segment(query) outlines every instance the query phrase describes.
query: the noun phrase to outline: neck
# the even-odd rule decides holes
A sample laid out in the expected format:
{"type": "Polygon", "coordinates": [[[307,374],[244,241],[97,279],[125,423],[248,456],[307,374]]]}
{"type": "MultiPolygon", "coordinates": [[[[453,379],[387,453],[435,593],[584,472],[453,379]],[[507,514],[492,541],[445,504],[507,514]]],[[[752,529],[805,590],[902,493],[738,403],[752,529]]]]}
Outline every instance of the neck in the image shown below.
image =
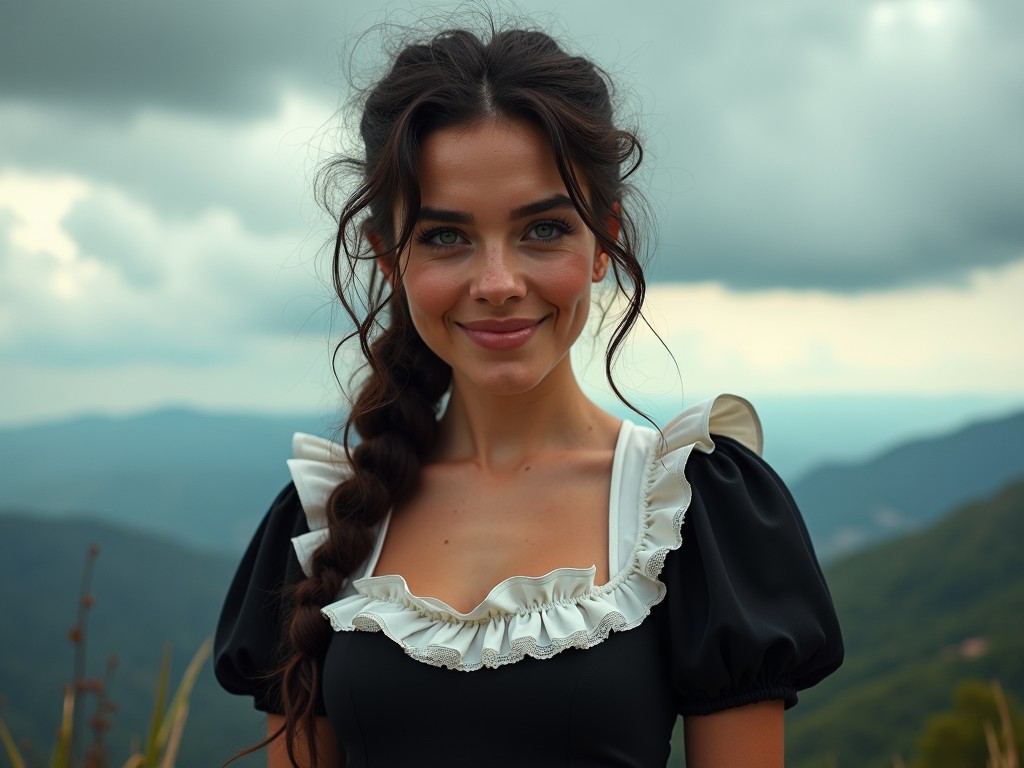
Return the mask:
{"type": "Polygon", "coordinates": [[[540,452],[586,448],[602,448],[614,443],[619,427],[619,421],[595,405],[581,390],[570,367],[568,363],[559,370],[554,371],[538,386],[525,393],[512,395],[487,393],[455,378],[449,403],[441,421],[441,432],[436,457],[437,461],[471,461],[487,469],[514,469],[540,452]]]}

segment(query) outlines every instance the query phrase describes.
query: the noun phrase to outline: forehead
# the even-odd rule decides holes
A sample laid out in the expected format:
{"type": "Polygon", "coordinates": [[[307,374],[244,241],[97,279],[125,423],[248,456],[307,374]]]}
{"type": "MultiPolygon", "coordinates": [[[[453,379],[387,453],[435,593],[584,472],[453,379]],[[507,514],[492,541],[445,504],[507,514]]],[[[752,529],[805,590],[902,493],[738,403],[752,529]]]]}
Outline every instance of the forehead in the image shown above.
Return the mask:
{"type": "Polygon", "coordinates": [[[422,142],[418,163],[421,204],[425,207],[480,211],[485,212],[492,208],[505,212],[534,200],[560,193],[566,195],[566,189],[558,170],[554,154],[547,137],[541,129],[529,121],[518,119],[497,119],[441,129],[428,135],[422,142]]]}

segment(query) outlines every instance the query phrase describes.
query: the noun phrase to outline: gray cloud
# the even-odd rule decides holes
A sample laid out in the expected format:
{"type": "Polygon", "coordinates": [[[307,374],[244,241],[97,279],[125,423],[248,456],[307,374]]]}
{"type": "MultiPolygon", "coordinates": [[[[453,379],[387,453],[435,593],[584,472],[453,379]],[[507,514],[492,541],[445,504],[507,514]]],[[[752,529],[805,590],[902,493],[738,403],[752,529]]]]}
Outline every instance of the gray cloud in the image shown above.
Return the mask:
{"type": "MultiPolygon", "coordinates": [[[[739,4],[718,4],[717,34],[686,37],[702,47],[699,67],[681,57],[672,84],[655,92],[658,107],[674,92],[684,104],[685,118],[677,122],[668,114],[665,127],[653,136],[658,161],[673,170],[654,172],[664,189],[657,202],[663,209],[661,246],[654,276],[666,280],[718,280],[736,288],[790,286],[845,291],[960,278],[970,268],[1003,264],[1024,257],[1024,233],[1018,204],[1024,195],[1024,50],[1018,45],[1024,15],[1016,4],[900,3],[820,8],[812,11],[791,2],[739,17],[739,4]]],[[[667,48],[658,54],[667,69],[672,58],[667,48]]]]}
{"type": "Polygon", "coordinates": [[[271,233],[301,226],[303,208],[312,209],[310,186],[304,173],[315,165],[305,158],[307,138],[315,132],[315,127],[272,125],[262,129],[259,122],[220,121],[200,114],[152,113],[132,119],[121,119],[64,105],[0,104],[0,167],[5,165],[49,173],[70,173],[123,189],[170,217],[191,216],[213,206],[237,210],[254,230],[271,233]]]}
{"type": "Polygon", "coordinates": [[[332,38],[350,33],[353,15],[347,3],[307,0],[286,4],[267,1],[210,3],[192,0],[169,3],[143,4],[104,0],[84,4],[42,0],[7,8],[0,30],[0,95],[19,99],[44,100],[106,112],[130,112],[141,106],[164,106],[189,111],[250,115],[273,109],[281,80],[298,79],[308,88],[316,88],[337,77],[337,46],[332,38]]]}
{"type": "Polygon", "coordinates": [[[46,248],[27,248],[9,237],[16,227],[30,223],[5,214],[9,227],[0,226],[0,293],[5,299],[0,317],[0,355],[13,363],[85,365],[157,363],[212,365],[230,362],[255,344],[319,340],[326,343],[330,315],[327,288],[312,272],[300,246],[286,238],[262,235],[246,230],[239,219],[227,211],[210,211],[193,218],[162,219],[151,209],[109,188],[84,189],[52,234],[69,237],[77,246],[74,253],[58,254],[46,248]]]}
{"type": "MultiPolygon", "coordinates": [[[[650,187],[661,228],[654,280],[716,280],[738,289],[790,286],[842,291],[960,279],[968,269],[1024,259],[1024,225],[1017,209],[1024,192],[1024,67],[1024,6],[1014,0],[909,0],[855,4],[823,4],[814,0],[686,5],[654,3],[599,13],[592,2],[566,0],[555,22],[534,2],[523,3],[525,11],[618,76],[628,121],[638,113],[651,154],[650,187]]],[[[309,211],[309,176],[272,155],[282,148],[297,156],[310,149],[276,123],[257,141],[238,141],[262,121],[279,119],[285,94],[304,92],[323,112],[301,129],[306,138],[328,119],[342,92],[341,52],[350,48],[356,34],[387,15],[376,2],[353,12],[346,3],[183,3],[142,6],[104,0],[84,6],[50,2],[19,4],[12,22],[0,26],[0,164],[47,171],[68,171],[123,189],[167,217],[194,217],[211,208],[234,209],[253,233],[303,232],[309,211]]],[[[372,38],[358,52],[373,60],[372,38]]]]}

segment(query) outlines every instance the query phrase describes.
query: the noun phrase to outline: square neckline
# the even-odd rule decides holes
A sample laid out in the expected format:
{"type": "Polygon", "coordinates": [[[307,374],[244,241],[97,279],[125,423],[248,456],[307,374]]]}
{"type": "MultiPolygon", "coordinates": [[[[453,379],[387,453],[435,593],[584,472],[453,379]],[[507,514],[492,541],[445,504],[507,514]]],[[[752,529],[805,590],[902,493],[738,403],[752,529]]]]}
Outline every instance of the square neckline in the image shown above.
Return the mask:
{"type": "MultiPolygon", "coordinates": [[[[619,505],[624,467],[624,455],[629,442],[629,436],[637,426],[627,419],[621,419],[612,458],[607,508],[607,527],[608,539],[607,550],[609,583],[615,579],[621,569],[618,563],[619,519],[619,505]]],[[[402,576],[398,573],[374,574],[377,566],[393,513],[392,507],[378,526],[374,547],[362,571],[361,579],[374,579],[402,576]]],[[[539,576],[531,577],[517,574],[499,582],[492,587],[488,594],[510,578],[543,578],[556,571],[567,570],[579,570],[596,572],[596,562],[586,569],[557,568],[539,576]]],[[[428,598],[435,601],[439,598],[428,598]]]]}

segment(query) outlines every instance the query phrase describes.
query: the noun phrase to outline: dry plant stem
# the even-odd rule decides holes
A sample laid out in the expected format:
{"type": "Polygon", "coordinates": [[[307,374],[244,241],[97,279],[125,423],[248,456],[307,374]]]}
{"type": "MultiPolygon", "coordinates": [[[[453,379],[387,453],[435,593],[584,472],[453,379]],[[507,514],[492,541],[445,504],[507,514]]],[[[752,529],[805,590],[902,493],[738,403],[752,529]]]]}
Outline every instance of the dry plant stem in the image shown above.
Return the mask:
{"type": "Polygon", "coordinates": [[[1000,720],[1000,724],[1003,737],[1004,747],[999,745],[994,726],[990,723],[985,723],[985,734],[989,755],[986,768],[1019,768],[1019,757],[1017,753],[1015,736],[1006,696],[998,680],[993,680],[991,685],[1000,720]]]}
{"type": "Polygon", "coordinates": [[[173,720],[173,725],[170,732],[165,753],[163,758],[160,764],[160,768],[174,768],[174,766],[188,714],[188,704],[183,704],[178,710],[173,720]]]}
{"type": "Polygon", "coordinates": [[[88,612],[93,602],[90,590],[95,561],[98,554],[98,547],[92,544],[87,551],[81,580],[76,622],[71,634],[71,639],[75,646],[72,691],[72,708],[73,718],[67,755],[67,766],[77,761],[79,748],[78,735],[81,730],[81,721],[84,714],[84,707],[78,707],[80,688],[85,679],[87,629],[88,612]]]}
{"type": "Polygon", "coordinates": [[[104,678],[97,693],[97,698],[93,717],[90,722],[90,728],[93,734],[93,741],[86,753],[86,766],[93,765],[105,765],[106,746],[104,740],[106,732],[111,726],[111,716],[115,708],[109,696],[117,666],[117,657],[111,656],[108,660],[104,678]]]}

